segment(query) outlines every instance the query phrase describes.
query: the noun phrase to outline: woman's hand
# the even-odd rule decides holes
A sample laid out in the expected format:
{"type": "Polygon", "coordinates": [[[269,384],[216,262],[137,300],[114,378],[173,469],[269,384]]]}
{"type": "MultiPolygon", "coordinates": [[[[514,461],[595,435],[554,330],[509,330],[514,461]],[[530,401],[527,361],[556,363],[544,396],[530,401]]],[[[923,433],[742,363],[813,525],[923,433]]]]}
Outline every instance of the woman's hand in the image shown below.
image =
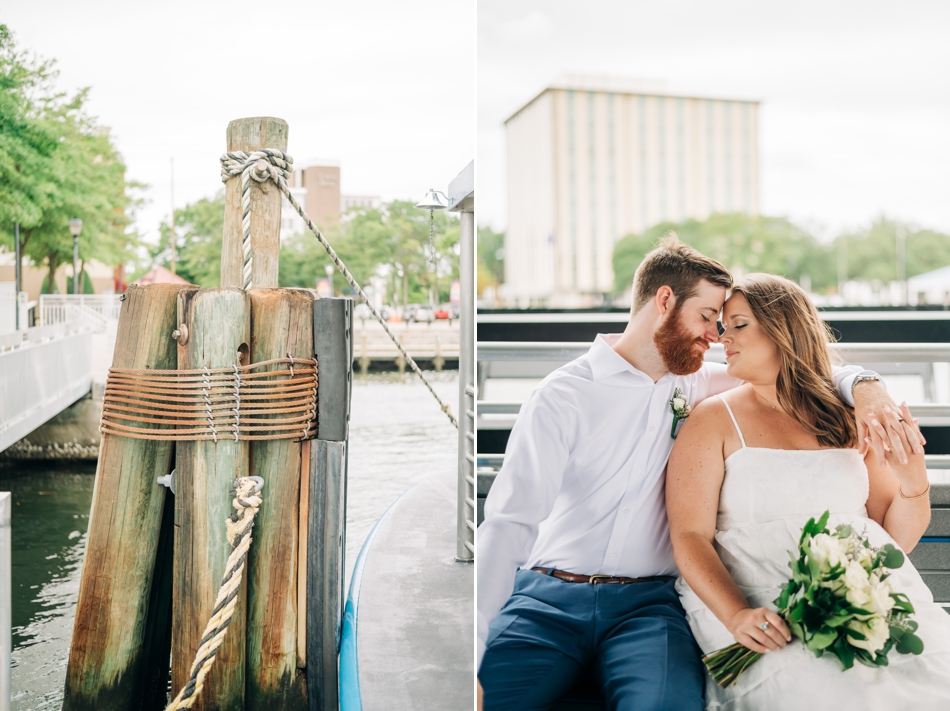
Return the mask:
{"type": "MultiPolygon", "coordinates": [[[[927,488],[928,482],[923,449],[918,447],[910,451],[900,451],[894,446],[885,449],[885,460],[900,482],[905,497],[912,497],[927,488]]],[[[899,411],[885,406],[883,420],[880,424],[885,430],[889,439],[893,440],[902,437],[912,440],[917,428],[906,403],[902,403],[899,411]]]]}
{"type": "Polygon", "coordinates": [[[913,420],[906,416],[904,426],[895,429],[887,426],[887,417],[889,413],[898,409],[881,381],[867,381],[856,384],[853,392],[859,440],[859,451],[863,455],[869,445],[873,449],[879,465],[884,468],[887,452],[894,452],[898,459],[905,459],[909,453],[922,454],[923,446],[926,442],[913,420]]]}
{"type": "Polygon", "coordinates": [[[737,642],[758,653],[765,653],[783,648],[791,639],[791,633],[787,625],[778,614],[767,608],[743,608],[732,617],[728,626],[729,630],[734,636],[737,642]]]}

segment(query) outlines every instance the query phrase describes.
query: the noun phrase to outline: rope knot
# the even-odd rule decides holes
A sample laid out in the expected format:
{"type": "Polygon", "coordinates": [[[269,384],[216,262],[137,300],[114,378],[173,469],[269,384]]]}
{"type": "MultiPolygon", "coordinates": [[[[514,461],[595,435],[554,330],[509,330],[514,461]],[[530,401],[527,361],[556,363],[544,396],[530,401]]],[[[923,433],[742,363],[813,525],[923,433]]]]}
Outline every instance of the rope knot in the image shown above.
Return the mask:
{"type": "Polygon", "coordinates": [[[222,167],[221,176],[224,183],[233,177],[241,176],[242,222],[243,279],[245,291],[252,287],[253,261],[251,252],[250,189],[251,178],[259,184],[272,179],[284,195],[289,195],[287,179],[292,171],[293,158],[279,150],[266,148],[249,153],[238,151],[225,153],[220,159],[222,167]]]}

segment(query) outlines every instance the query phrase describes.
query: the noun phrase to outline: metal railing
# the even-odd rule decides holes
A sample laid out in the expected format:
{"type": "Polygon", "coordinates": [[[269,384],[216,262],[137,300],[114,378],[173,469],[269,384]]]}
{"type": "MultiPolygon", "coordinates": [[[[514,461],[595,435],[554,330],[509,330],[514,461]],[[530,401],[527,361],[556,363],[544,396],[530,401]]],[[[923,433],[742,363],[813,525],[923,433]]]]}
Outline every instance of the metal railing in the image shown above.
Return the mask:
{"type": "MultiPolygon", "coordinates": [[[[480,392],[484,392],[485,380],[494,377],[509,378],[542,377],[557,368],[587,353],[591,346],[587,343],[563,342],[483,342],[478,344],[478,380],[480,392]]],[[[878,364],[950,362],[950,344],[914,343],[910,344],[840,343],[831,345],[831,349],[842,361],[864,363],[874,366],[878,364]]],[[[479,428],[509,428],[520,411],[522,403],[480,400],[476,402],[479,428]],[[487,421],[483,417],[487,415],[496,417],[487,421]]],[[[950,426],[950,403],[919,403],[908,405],[922,426],[950,426]]],[[[950,470],[950,455],[925,455],[927,468],[933,470],[950,470]]],[[[476,457],[480,468],[500,468],[504,458],[503,454],[480,454],[476,457]]],[[[705,356],[706,361],[725,363],[725,358],[722,344],[713,344],[705,356]]],[[[901,371],[896,368],[888,368],[890,375],[901,371]]],[[[919,368],[909,367],[917,374],[919,368]]]]}
{"type": "Polygon", "coordinates": [[[474,561],[476,518],[475,438],[475,392],[474,333],[475,329],[473,296],[474,292],[474,212],[462,211],[460,215],[460,284],[463,297],[460,304],[459,385],[459,419],[457,509],[457,543],[456,558],[461,561],[474,561]]]}
{"type": "Polygon", "coordinates": [[[11,576],[11,521],[12,497],[10,492],[0,492],[0,711],[9,711],[11,703],[11,659],[12,645],[11,576]]]}
{"type": "Polygon", "coordinates": [[[42,325],[72,322],[79,320],[89,321],[101,325],[118,320],[121,307],[121,295],[116,294],[96,295],[40,295],[39,316],[42,325]]]}

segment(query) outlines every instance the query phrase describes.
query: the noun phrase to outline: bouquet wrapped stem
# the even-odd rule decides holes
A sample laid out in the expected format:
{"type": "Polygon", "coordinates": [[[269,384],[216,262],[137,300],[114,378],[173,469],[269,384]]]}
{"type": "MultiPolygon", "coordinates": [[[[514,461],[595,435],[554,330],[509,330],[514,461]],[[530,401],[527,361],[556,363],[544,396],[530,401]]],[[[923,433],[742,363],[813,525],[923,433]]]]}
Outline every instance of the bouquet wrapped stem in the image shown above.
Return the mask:
{"type": "MultiPolygon", "coordinates": [[[[793,635],[799,639],[818,657],[828,652],[840,661],[844,670],[850,669],[856,660],[870,667],[887,666],[887,655],[893,647],[901,654],[921,654],[924,643],[915,634],[918,624],[909,617],[915,610],[905,594],[893,590],[888,579],[890,571],[903,565],[904,554],[892,544],[873,549],[866,538],[855,533],[850,526],[838,526],[833,534],[825,528],[830,514],[826,511],[818,520],[810,519],[803,528],[798,550],[790,553],[792,576],[774,602],[793,635]]],[[[706,655],[703,660],[713,679],[723,688],[734,684],[741,674],[763,655],[737,643],[706,655]]]]}

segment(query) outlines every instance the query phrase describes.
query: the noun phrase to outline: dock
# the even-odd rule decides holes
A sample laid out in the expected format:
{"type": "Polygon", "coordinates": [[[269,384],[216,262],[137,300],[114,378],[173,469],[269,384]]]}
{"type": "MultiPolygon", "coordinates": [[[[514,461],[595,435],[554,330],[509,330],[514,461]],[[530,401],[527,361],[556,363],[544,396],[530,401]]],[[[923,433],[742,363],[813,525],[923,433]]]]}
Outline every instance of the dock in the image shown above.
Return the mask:
{"type": "Polygon", "coordinates": [[[471,709],[473,705],[474,654],[474,629],[472,605],[474,598],[474,570],[471,564],[457,562],[453,555],[456,533],[456,479],[454,471],[427,478],[401,496],[380,519],[366,541],[356,563],[344,617],[344,629],[341,650],[341,710],[404,709],[440,711],[444,709],[471,709]]]}
{"type": "MultiPolygon", "coordinates": [[[[403,346],[420,365],[427,365],[439,372],[448,364],[457,365],[459,357],[460,330],[458,320],[436,320],[429,323],[415,323],[401,322],[388,324],[403,346]]],[[[371,320],[354,320],[354,365],[360,367],[360,372],[365,374],[371,367],[396,368],[403,372],[406,364],[394,344],[379,324],[371,320]]]]}

